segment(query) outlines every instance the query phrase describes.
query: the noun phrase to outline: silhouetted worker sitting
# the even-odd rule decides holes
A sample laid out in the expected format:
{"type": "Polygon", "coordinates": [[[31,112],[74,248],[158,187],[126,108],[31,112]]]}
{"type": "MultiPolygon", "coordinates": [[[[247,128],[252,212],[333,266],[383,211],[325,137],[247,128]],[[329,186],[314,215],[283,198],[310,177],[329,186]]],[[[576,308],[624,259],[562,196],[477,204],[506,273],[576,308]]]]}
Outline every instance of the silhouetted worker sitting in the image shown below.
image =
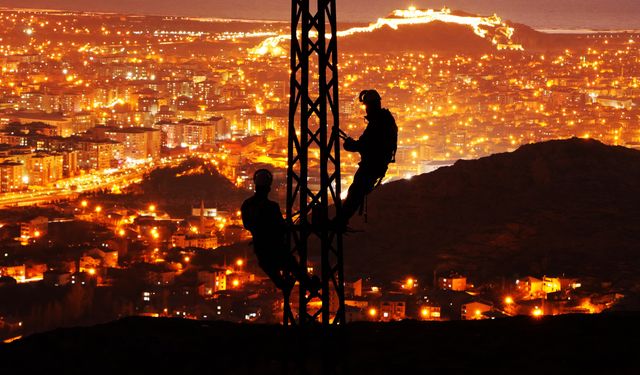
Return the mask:
{"type": "Polygon", "coordinates": [[[311,277],[300,265],[294,256],[289,252],[287,244],[287,226],[279,207],[278,203],[267,199],[270,191],[273,178],[271,172],[266,169],[259,169],[254,174],[253,178],[255,189],[255,194],[244,201],[241,207],[241,213],[244,227],[251,232],[253,239],[253,247],[260,266],[278,288],[287,293],[292,289],[296,279],[315,296],[320,288],[320,279],[316,276],[311,277]]]}
{"type": "Polygon", "coordinates": [[[348,194],[342,205],[342,214],[334,220],[338,229],[345,230],[350,219],[363,205],[366,195],[372,191],[383,179],[390,163],[395,161],[395,154],[397,146],[397,134],[398,130],[394,118],[388,109],[382,108],[380,94],[375,90],[363,90],[359,95],[359,101],[365,105],[366,113],[365,119],[368,121],[368,125],[357,141],[350,137],[344,140],[343,146],[346,151],[359,152],[361,157],[359,167],[354,176],[353,182],[348,190],[348,194]]]}

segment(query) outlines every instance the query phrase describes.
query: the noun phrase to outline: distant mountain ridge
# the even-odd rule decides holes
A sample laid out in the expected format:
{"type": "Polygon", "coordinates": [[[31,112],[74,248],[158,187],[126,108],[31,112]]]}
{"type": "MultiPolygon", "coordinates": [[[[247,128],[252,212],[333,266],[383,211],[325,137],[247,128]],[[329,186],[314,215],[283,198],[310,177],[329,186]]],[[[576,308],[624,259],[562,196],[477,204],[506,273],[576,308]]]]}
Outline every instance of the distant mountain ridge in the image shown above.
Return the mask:
{"type": "Polygon", "coordinates": [[[640,313],[606,313],[606,314],[549,316],[539,319],[523,316],[514,318],[476,321],[422,322],[410,320],[387,323],[355,322],[336,330],[310,326],[302,333],[294,327],[288,329],[275,325],[253,324],[237,324],[220,321],[202,321],[174,318],[129,317],[96,326],[65,328],[29,336],[9,344],[0,344],[0,369],[36,373],[45,368],[52,373],[73,373],[109,374],[118,373],[153,374],[161,373],[200,374],[213,372],[219,374],[322,374],[330,367],[322,366],[322,351],[331,349],[331,359],[340,364],[334,374],[373,375],[415,373],[495,373],[540,374],[553,368],[553,373],[600,373],[633,374],[639,372],[634,352],[639,344],[640,313]],[[531,360],[531,353],[536,353],[536,360],[531,360]]]}
{"type": "MultiPolygon", "coordinates": [[[[361,52],[382,53],[416,51],[431,53],[445,52],[471,54],[482,54],[496,52],[498,48],[492,43],[491,35],[483,38],[475,34],[472,28],[468,25],[435,21],[425,24],[400,25],[396,30],[389,27],[382,28],[369,33],[362,33],[345,36],[340,39],[340,49],[351,52],[361,52]]],[[[560,50],[579,47],[585,44],[583,35],[569,34],[550,34],[537,31],[527,25],[505,22],[514,29],[512,44],[523,46],[525,52],[542,52],[560,50]]],[[[474,16],[465,12],[455,11],[451,14],[466,16],[474,16]]]]}

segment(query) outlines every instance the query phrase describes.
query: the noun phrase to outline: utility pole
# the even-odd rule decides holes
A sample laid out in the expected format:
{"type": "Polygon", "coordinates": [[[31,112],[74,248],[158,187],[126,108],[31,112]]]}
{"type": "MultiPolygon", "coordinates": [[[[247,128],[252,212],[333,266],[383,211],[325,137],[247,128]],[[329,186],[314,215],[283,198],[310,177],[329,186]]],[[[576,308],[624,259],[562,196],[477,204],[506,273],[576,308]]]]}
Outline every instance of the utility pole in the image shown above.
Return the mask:
{"type": "Polygon", "coordinates": [[[289,235],[289,243],[292,253],[298,256],[301,266],[307,268],[310,258],[319,255],[322,286],[320,296],[321,304],[310,304],[311,298],[303,285],[299,286],[299,310],[297,316],[293,313],[289,296],[285,294],[284,324],[304,326],[320,321],[323,326],[345,324],[342,234],[331,230],[328,226],[330,217],[329,206],[334,205],[336,215],[341,209],[340,149],[336,17],[335,0],[319,0],[311,6],[309,0],[292,0],[291,17],[290,94],[288,136],[288,158],[286,215],[291,228],[289,235]]]}

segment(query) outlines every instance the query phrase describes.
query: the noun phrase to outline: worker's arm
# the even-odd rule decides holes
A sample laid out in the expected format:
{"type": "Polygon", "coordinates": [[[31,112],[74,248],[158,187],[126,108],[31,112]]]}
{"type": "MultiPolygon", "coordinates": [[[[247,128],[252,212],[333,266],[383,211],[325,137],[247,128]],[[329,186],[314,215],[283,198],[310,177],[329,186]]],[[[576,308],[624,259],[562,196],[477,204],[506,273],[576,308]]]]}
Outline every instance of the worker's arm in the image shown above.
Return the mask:
{"type": "Polygon", "coordinates": [[[359,151],[359,142],[350,137],[346,139],[345,139],[343,144],[343,148],[347,151],[351,152],[355,152],[359,151]]]}
{"type": "Polygon", "coordinates": [[[287,222],[283,216],[279,204],[278,204],[274,202],[274,207],[273,211],[272,216],[277,227],[284,232],[288,231],[289,230],[289,226],[287,222]]]}
{"type": "Polygon", "coordinates": [[[371,123],[369,123],[363,132],[357,140],[350,138],[349,139],[345,140],[344,148],[348,151],[364,153],[362,152],[365,151],[369,148],[371,143],[375,136],[371,127],[371,123]],[[351,150],[346,147],[352,148],[351,150]],[[350,139],[352,141],[347,142],[350,139]],[[346,144],[349,143],[349,145],[346,144]]]}
{"type": "Polygon", "coordinates": [[[246,230],[251,230],[253,227],[253,223],[251,219],[251,215],[248,213],[249,209],[248,200],[247,200],[242,204],[241,209],[241,215],[243,226],[246,230]]]}

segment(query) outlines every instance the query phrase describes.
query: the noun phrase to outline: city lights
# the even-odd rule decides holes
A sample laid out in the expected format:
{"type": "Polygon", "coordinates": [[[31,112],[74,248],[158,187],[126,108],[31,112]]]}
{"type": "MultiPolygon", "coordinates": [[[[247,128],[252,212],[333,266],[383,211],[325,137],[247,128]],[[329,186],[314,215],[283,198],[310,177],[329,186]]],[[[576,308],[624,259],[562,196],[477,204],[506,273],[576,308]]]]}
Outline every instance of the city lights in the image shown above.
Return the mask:
{"type": "MultiPolygon", "coordinates": [[[[291,87],[290,32],[288,22],[219,19],[3,8],[0,50],[0,207],[7,210],[0,226],[4,234],[0,278],[10,289],[36,285],[47,294],[47,305],[35,302],[18,318],[51,323],[60,315],[48,296],[62,296],[70,285],[90,300],[114,295],[105,315],[171,316],[187,319],[217,318],[240,322],[283,323],[284,298],[247,244],[254,240],[239,205],[255,189],[251,175],[258,168],[271,168],[274,178],[270,198],[284,210],[297,207],[287,207],[291,87]],[[115,295],[129,285],[149,292],[115,295]]],[[[519,211],[487,233],[468,232],[452,243],[439,243],[438,236],[455,232],[438,212],[405,231],[410,221],[395,220],[395,208],[412,217],[423,208],[407,204],[414,196],[385,193],[430,180],[429,189],[419,192],[428,208],[475,197],[475,190],[493,185],[491,170],[460,172],[465,165],[498,153],[507,158],[522,146],[553,140],[581,138],[621,147],[640,149],[640,53],[637,32],[572,33],[557,37],[513,23],[491,12],[480,15],[444,8],[437,10],[410,6],[373,17],[371,22],[339,30],[337,98],[340,129],[355,139],[361,136],[371,118],[357,96],[362,89],[376,89],[398,124],[398,150],[381,184],[394,184],[385,192],[372,194],[367,217],[355,223],[357,234],[344,238],[344,246],[385,247],[393,257],[397,246],[407,246],[406,233],[427,238],[415,248],[425,261],[384,262],[385,269],[354,267],[343,276],[347,319],[381,322],[415,319],[425,326],[431,321],[493,319],[500,317],[599,313],[613,307],[628,293],[601,280],[587,283],[576,264],[553,264],[554,275],[539,275],[519,261],[516,268],[482,269],[489,260],[502,261],[502,250],[489,257],[476,255],[476,242],[489,249],[525,246],[537,222],[519,211]],[[392,239],[377,239],[389,229],[392,239]],[[458,256],[460,248],[470,256],[458,256]]],[[[550,188],[559,181],[552,161],[537,160],[521,170],[528,189],[550,188]]],[[[340,198],[346,198],[362,157],[359,152],[340,152],[340,198]]],[[[310,246],[305,265],[309,275],[323,276],[323,258],[310,246]]],[[[304,161],[313,172],[321,167],[322,150],[313,147],[304,161]]],[[[294,134],[309,141],[319,136],[318,125],[324,119],[313,118],[307,135],[296,127],[294,134]]],[[[306,176],[310,189],[317,189],[323,177],[314,172],[306,176]]],[[[309,80],[315,82],[318,60],[309,65],[309,80]]],[[[324,230],[323,224],[312,219],[309,233],[324,230]]],[[[291,301],[299,304],[298,288],[293,287],[291,301]]],[[[491,205],[477,213],[491,219],[491,205]]],[[[332,145],[344,147],[342,139],[332,139],[332,145]]],[[[330,322],[337,317],[332,300],[330,322]]],[[[311,102],[310,112],[322,110],[311,102]]],[[[330,293],[338,289],[332,280],[330,293]]],[[[65,316],[64,323],[77,323],[65,316]]]]}

